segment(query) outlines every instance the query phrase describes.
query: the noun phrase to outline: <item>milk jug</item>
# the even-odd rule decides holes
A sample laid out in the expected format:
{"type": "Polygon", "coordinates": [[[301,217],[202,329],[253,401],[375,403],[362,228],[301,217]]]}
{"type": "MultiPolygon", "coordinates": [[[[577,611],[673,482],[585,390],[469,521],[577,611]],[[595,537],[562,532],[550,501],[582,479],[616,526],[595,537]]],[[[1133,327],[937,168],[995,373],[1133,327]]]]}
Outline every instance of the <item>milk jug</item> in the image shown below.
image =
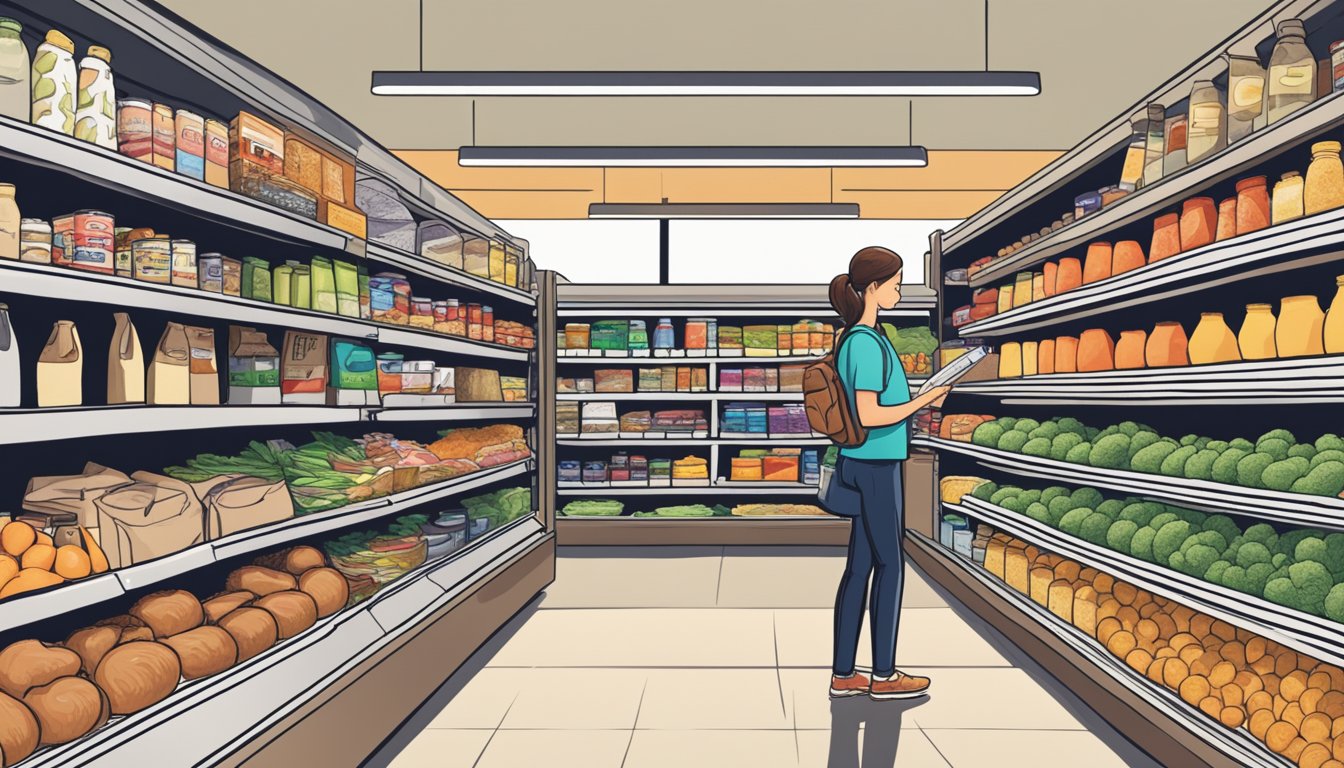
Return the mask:
{"type": "Polygon", "coordinates": [[[0,303],[0,407],[18,407],[21,403],[21,393],[20,362],[18,344],[9,318],[7,305],[0,303]]]}
{"type": "Polygon", "coordinates": [[[74,322],[62,320],[55,323],[50,336],[40,355],[37,368],[38,407],[78,406],[82,404],[82,347],[74,322]]]}
{"type": "Polygon", "coordinates": [[[114,313],[115,326],[108,354],[108,369],[107,402],[111,404],[145,403],[145,367],[140,340],[128,314],[123,312],[114,313]]]}

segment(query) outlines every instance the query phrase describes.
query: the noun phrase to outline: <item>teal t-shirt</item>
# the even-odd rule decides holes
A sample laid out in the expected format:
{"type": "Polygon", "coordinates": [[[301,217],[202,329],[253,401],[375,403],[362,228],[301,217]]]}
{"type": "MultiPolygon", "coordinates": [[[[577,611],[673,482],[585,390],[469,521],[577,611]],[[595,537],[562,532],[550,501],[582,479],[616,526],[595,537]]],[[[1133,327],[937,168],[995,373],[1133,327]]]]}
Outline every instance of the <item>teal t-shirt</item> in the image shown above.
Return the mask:
{"type": "MultiPolygon", "coordinates": [[[[841,381],[849,397],[852,412],[858,417],[854,391],[859,390],[878,392],[878,403],[883,406],[899,405],[911,401],[909,385],[898,355],[888,339],[881,333],[865,326],[859,326],[845,334],[838,354],[837,365],[841,381]],[[888,377],[883,381],[884,368],[888,377]]],[[[909,432],[907,420],[895,424],[869,429],[867,439],[861,446],[840,449],[841,456],[864,460],[904,460],[908,458],[909,432]]]]}

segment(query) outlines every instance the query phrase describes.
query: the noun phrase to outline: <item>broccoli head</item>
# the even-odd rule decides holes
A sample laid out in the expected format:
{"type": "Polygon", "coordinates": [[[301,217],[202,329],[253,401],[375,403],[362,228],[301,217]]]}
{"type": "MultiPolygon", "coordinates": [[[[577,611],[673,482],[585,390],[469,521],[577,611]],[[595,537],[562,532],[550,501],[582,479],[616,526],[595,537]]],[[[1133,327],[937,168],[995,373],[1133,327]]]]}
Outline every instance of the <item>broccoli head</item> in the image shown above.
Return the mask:
{"type": "Polygon", "coordinates": [[[1104,501],[1096,507],[1096,511],[1105,515],[1113,520],[1119,517],[1120,513],[1124,509],[1126,502],[1115,499],[1109,499],[1104,501]]]}
{"type": "Polygon", "coordinates": [[[1225,515],[1211,515],[1203,521],[1202,528],[1206,531],[1218,531],[1224,538],[1229,543],[1241,535],[1241,529],[1231,518],[1225,515]]]}
{"type": "Polygon", "coordinates": [[[1245,530],[1243,535],[1247,541],[1255,541],[1263,544],[1273,551],[1276,547],[1278,539],[1278,533],[1272,526],[1266,523],[1256,523],[1245,530]]]}
{"type": "Polygon", "coordinates": [[[1317,451],[1313,444],[1304,443],[1294,445],[1289,448],[1288,455],[1289,458],[1296,457],[1306,458],[1309,462],[1316,455],[1317,451]]]}
{"type": "Polygon", "coordinates": [[[1168,523],[1180,519],[1176,513],[1169,510],[1166,510],[1157,514],[1149,521],[1148,526],[1152,528],[1156,531],[1159,530],[1168,523]]]}
{"type": "Polygon", "coordinates": [[[1184,468],[1189,459],[1195,455],[1199,450],[1192,445],[1185,445],[1170,454],[1161,462],[1160,473],[1165,476],[1172,477],[1185,477],[1184,468]]]}
{"type": "Polygon", "coordinates": [[[1044,422],[1028,433],[1029,438],[1044,438],[1048,440],[1053,440],[1061,431],[1058,425],[1053,422],[1044,422]]]}
{"type": "Polygon", "coordinates": [[[1137,530],[1131,540],[1130,549],[1130,554],[1135,557],[1150,562],[1155,562],[1153,551],[1153,544],[1157,531],[1150,527],[1142,527],[1137,530]]]}
{"type": "Polygon", "coordinates": [[[1193,531],[1193,527],[1190,523],[1183,520],[1175,520],[1164,525],[1158,531],[1153,543],[1153,556],[1155,561],[1159,563],[1168,563],[1171,555],[1179,550],[1181,546],[1193,531]]]}
{"type": "Polygon", "coordinates": [[[1032,489],[1027,489],[1022,491],[1019,495],[1026,503],[1033,503],[1041,500],[1042,493],[1040,490],[1032,489]]]}
{"type": "Polygon", "coordinates": [[[1056,423],[1061,431],[1077,434],[1081,437],[1086,437],[1087,429],[1080,421],[1072,417],[1061,417],[1056,423]]]}
{"type": "Polygon", "coordinates": [[[1318,452],[1311,460],[1311,468],[1314,469],[1322,463],[1331,462],[1335,462],[1344,463],[1344,450],[1330,449],[1326,449],[1318,452]]]}
{"type": "Polygon", "coordinates": [[[1181,446],[1194,446],[1199,437],[1198,435],[1192,434],[1187,434],[1182,437],[1179,442],[1181,446]]]}
{"type": "Polygon", "coordinates": [[[1130,438],[1129,455],[1130,460],[1140,451],[1161,441],[1161,437],[1155,433],[1150,431],[1141,431],[1130,438]]]}
{"type": "Polygon", "coordinates": [[[1000,438],[997,445],[998,450],[1015,453],[1019,453],[1023,448],[1029,439],[1025,433],[1017,430],[1013,430],[1004,433],[1000,438]]]}
{"type": "Polygon", "coordinates": [[[1318,562],[1297,562],[1288,567],[1288,576],[1271,579],[1265,584],[1263,596],[1270,601],[1314,615],[1324,615],[1324,600],[1334,586],[1333,578],[1327,569],[1318,562]]]}
{"type": "Polygon", "coordinates": [[[1093,427],[1086,427],[1086,431],[1084,435],[1085,439],[1090,442],[1096,440],[1100,436],[1101,430],[1093,427]]]}
{"type": "Polygon", "coordinates": [[[1272,552],[1263,543],[1252,541],[1244,541],[1236,550],[1236,564],[1246,569],[1257,563],[1271,564],[1272,552]]]}
{"type": "Polygon", "coordinates": [[[999,419],[982,423],[976,427],[972,435],[972,443],[987,448],[997,448],[1000,439],[1006,430],[999,419]]]}
{"type": "Polygon", "coordinates": [[[1333,433],[1327,433],[1322,435],[1315,441],[1314,445],[1319,452],[1330,450],[1335,450],[1344,452],[1344,439],[1333,433]]]}
{"type": "Polygon", "coordinates": [[[1125,421],[1115,426],[1119,432],[1131,438],[1143,430],[1142,425],[1132,421],[1125,421]]]}
{"type": "Polygon", "coordinates": [[[972,497],[988,502],[999,489],[998,485],[992,481],[985,481],[974,488],[971,493],[972,497]]]}
{"type": "Polygon", "coordinates": [[[1083,438],[1072,432],[1062,432],[1051,441],[1050,458],[1059,461],[1066,461],[1070,450],[1076,446],[1084,443],[1083,438]]]}
{"type": "Polygon", "coordinates": [[[1028,434],[1041,425],[1037,420],[1029,418],[1019,418],[1012,428],[1016,431],[1028,434]]]}
{"type": "Polygon", "coordinates": [[[1095,509],[1103,502],[1104,498],[1101,492],[1095,488],[1087,487],[1081,487],[1072,492],[1071,497],[1077,506],[1084,506],[1090,509],[1095,509]]]}
{"type": "Polygon", "coordinates": [[[1199,451],[1186,462],[1184,469],[1186,479],[1211,480],[1213,464],[1219,456],[1218,452],[1206,448],[1199,451]]]}
{"type": "Polygon", "coordinates": [[[1065,514],[1079,506],[1069,496],[1062,496],[1050,500],[1047,505],[1049,513],[1049,523],[1054,526],[1058,527],[1060,521],[1065,514]]]}
{"type": "Polygon", "coordinates": [[[1289,554],[1281,552],[1275,552],[1271,558],[1271,564],[1275,569],[1286,568],[1291,562],[1291,557],[1289,554]]]}
{"type": "Polygon", "coordinates": [[[1005,431],[1014,429],[1017,421],[1017,417],[1006,416],[1008,417],[999,417],[994,420],[1001,426],[1005,431]]]}
{"type": "Polygon", "coordinates": [[[1288,491],[1297,480],[1305,476],[1310,468],[1309,460],[1301,457],[1294,457],[1274,462],[1263,471],[1261,478],[1262,483],[1265,488],[1278,491],[1288,491]]]}
{"type": "Polygon", "coordinates": [[[1288,458],[1288,451],[1292,444],[1280,438],[1268,438],[1259,442],[1256,447],[1256,452],[1270,456],[1276,461],[1280,461],[1288,458]]]}
{"type": "Polygon", "coordinates": [[[1064,460],[1069,463],[1080,464],[1087,464],[1093,445],[1089,442],[1083,442],[1069,449],[1064,460]]]}
{"type": "Polygon", "coordinates": [[[1205,437],[1200,437],[1195,441],[1194,446],[1200,450],[1204,450],[1208,445],[1211,441],[1211,438],[1205,437]]]}
{"type": "Polygon", "coordinates": [[[1113,425],[1099,431],[1093,439],[1093,442],[1100,439],[1113,435],[1121,433],[1118,427],[1113,425]]]}
{"type": "Polygon", "coordinates": [[[1271,439],[1278,439],[1283,440],[1291,445],[1297,442],[1295,436],[1287,430],[1283,429],[1273,429],[1261,435],[1256,441],[1257,448],[1265,441],[1271,439]]]}
{"type": "Polygon", "coordinates": [[[1047,524],[1052,524],[1047,506],[1039,502],[1033,502],[1027,506],[1024,512],[1025,515],[1039,522],[1047,524]]]}
{"type": "Polygon", "coordinates": [[[1308,528],[1290,530],[1280,535],[1274,551],[1292,557],[1295,553],[1298,544],[1305,539],[1314,538],[1324,539],[1327,534],[1319,529],[1308,528]]]}
{"type": "Polygon", "coordinates": [[[1001,502],[1001,506],[1005,509],[1021,514],[1032,502],[1020,494],[1019,495],[1007,497],[1001,502]]]}
{"type": "Polygon", "coordinates": [[[1337,578],[1344,573],[1344,534],[1338,533],[1333,533],[1324,537],[1314,536],[1300,540],[1294,550],[1293,559],[1298,562],[1311,561],[1321,563],[1331,572],[1332,576],[1337,578]]]}
{"type": "MultiPolygon", "coordinates": [[[[1130,466],[1134,471],[1152,474],[1160,473],[1163,461],[1180,448],[1173,443],[1162,441],[1147,446],[1135,452],[1130,461],[1130,466]]],[[[1131,441],[1131,450],[1134,445],[1131,441]]]]}
{"type": "Polygon", "coordinates": [[[1250,452],[1237,447],[1230,446],[1223,451],[1213,465],[1211,479],[1216,482],[1233,485],[1237,484],[1238,480],[1237,473],[1237,466],[1241,459],[1250,454],[1250,452]]]}
{"type": "Polygon", "coordinates": [[[1267,454],[1257,452],[1243,458],[1237,464],[1237,484],[1243,487],[1254,488],[1263,488],[1262,479],[1263,471],[1275,461],[1273,457],[1267,454]]]}
{"type": "Polygon", "coordinates": [[[1220,555],[1228,547],[1228,541],[1219,531],[1203,530],[1194,533],[1185,540],[1180,547],[1180,551],[1185,551],[1195,546],[1207,546],[1216,549],[1220,555]]]}
{"type": "Polygon", "coordinates": [[[1312,469],[1304,476],[1294,481],[1289,490],[1295,493],[1323,496],[1339,496],[1344,489],[1344,463],[1332,461],[1321,464],[1312,469]]]}
{"type": "Polygon", "coordinates": [[[1229,447],[1238,449],[1248,453],[1254,452],[1254,443],[1244,438],[1236,438],[1229,442],[1229,447]]]}
{"type": "Polygon", "coordinates": [[[1040,501],[1047,504],[1056,497],[1068,497],[1070,493],[1069,489],[1061,486],[1054,486],[1044,489],[1041,493],[1040,501]]]}
{"type": "Polygon", "coordinates": [[[1267,563],[1258,563],[1247,568],[1237,565],[1231,565],[1223,571],[1220,583],[1229,588],[1245,593],[1259,596],[1263,594],[1264,585],[1274,568],[1267,563]]]}
{"type": "Polygon", "coordinates": [[[1093,445],[1088,461],[1092,467],[1118,469],[1128,467],[1128,452],[1130,437],[1120,434],[1116,434],[1101,438],[1093,445]]]}
{"type": "Polygon", "coordinates": [[[1222,584],[1224,573],[1232,565],[1227,560],[1219,559],[1211,564],[1206,570],[1202,577],[1206,581],[1217,584],[1222,584]]]}
{"type": "Polygon", "coordinates": [[[1181,507],[1175,507],[1170,510],[1180,519],[1189,522],[1193,527],[1195,531],[1200,531],[1208,515],[1200,511],[1181,507]]]}
{"type": "Polygon", "coordinates": [[[1063,515],[1059,522],[1059,529],[1074,536],[1079,536],[1081,529],[1084,520],[1095,513],[1091,510],[1085,507],[1080,507],[1074,509],[1063,515]]]}
{"type": "Polygon", "coordinates": [[[1025,455],[1033,456],[1041,458],[1051,458],[1051,454],[1052,444],[1050,439],[1043,437],[1029,438],[1020,451],[1025,455]]]}
{"type": "Polygon", "coordinates": [[[1140,527],[1137,523],[1127,520],[1118,520],[1111,524],[1106,533],[1105,545],[1112,550],[1126,554],[1130,552],[1132,539],[1140,527]]]}
{"type": "Polygon", "coordinates": [[[1119,519],[1133,521],[1139,526],[1146,526],[1162,510],[1161,506],[1150,502],[1133,502],[1126,505],[1121,512],[1119,519]]]}
{"type": "Polygon", "coordinates": [[[1323,607],[1325,616],[1337,622],[1344,622],[1344,584],[1336,584],[1330,591],[1325,598],[1323,607]]]}
{"type": "Polygon", "coordinates": [[[1227,441],[1219,440],[1211,440],[1205,446],[1207,449],[1215,451],[1221,454],[1224,451],[1229,447],[1229,443],[1227,441]]]}
{"type": "Polygon", "coordinates": [[[1078,536],[1088,542],[1099,545],[1105,544],[1108,531],[1113,521],[1112,518],[1100,512],[1094,512],[1084,518],[1079,530],[1078,536]]]}
{"type": "Polygon", "coordinates": [[[997,505],[1002,505],[1002,502],[1007,498],[1019,495],[1023,490],[1014,486],[1004,486],[992,493],[989,499],[990,503],[997,505]]]}
{"type": "Polygon", "coordinates": [[[1218,561],[1220,557],[1220,552],[1212,547],[1202,544],[1197,544],[1185,550],[1174,552],[1167,563],[1174,569],[1200,579],[1213,563],[1218,561]]]}

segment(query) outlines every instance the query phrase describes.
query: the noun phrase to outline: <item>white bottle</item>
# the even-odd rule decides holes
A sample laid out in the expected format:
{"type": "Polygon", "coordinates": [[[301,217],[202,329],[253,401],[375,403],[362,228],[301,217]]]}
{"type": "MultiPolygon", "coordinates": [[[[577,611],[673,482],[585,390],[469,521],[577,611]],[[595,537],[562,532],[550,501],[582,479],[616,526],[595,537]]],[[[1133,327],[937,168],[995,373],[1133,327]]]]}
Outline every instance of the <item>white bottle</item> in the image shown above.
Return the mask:
{"type": "Polygon", "coordinates": [[[21,406],[21,371],[18,344],[9,318],[7,305],[0,303],[0,407],[8,408],[21,406]]]}
{"type": "Polygon", "coordinates": [[[75,101],[77,94],[76,68],[73,56],[74,44],[65,34],[53,29],[48,32],[44,42],[36,49],[32,66],[32,123],[56,131],[72,135],[75,121],[75,101]]]}
{"type": "Polygon", "coordinates": [[[88,55],[80,61],[77,105],[75,119],[74,137],[114,151],[118,149],[117,138],[117,124],[116,97],[110,63],[111,54],[108,49],[98,46],[89,46],[88,55]]]}

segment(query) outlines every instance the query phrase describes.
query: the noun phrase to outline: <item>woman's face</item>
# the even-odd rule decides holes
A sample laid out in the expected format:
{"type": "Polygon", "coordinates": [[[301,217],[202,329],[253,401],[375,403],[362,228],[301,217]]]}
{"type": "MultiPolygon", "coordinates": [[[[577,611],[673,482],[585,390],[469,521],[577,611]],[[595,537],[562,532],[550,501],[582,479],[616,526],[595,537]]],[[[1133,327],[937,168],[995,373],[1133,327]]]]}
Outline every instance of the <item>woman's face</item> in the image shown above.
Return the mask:
{"type": "Polygon", "coordinates": [[[901,297],[901,285],[903,274],[903,269],[884,282],[870,284],[866,291],[866,300],[875,301],[880,310],[889,310],[895,308],[901,297]]]}

